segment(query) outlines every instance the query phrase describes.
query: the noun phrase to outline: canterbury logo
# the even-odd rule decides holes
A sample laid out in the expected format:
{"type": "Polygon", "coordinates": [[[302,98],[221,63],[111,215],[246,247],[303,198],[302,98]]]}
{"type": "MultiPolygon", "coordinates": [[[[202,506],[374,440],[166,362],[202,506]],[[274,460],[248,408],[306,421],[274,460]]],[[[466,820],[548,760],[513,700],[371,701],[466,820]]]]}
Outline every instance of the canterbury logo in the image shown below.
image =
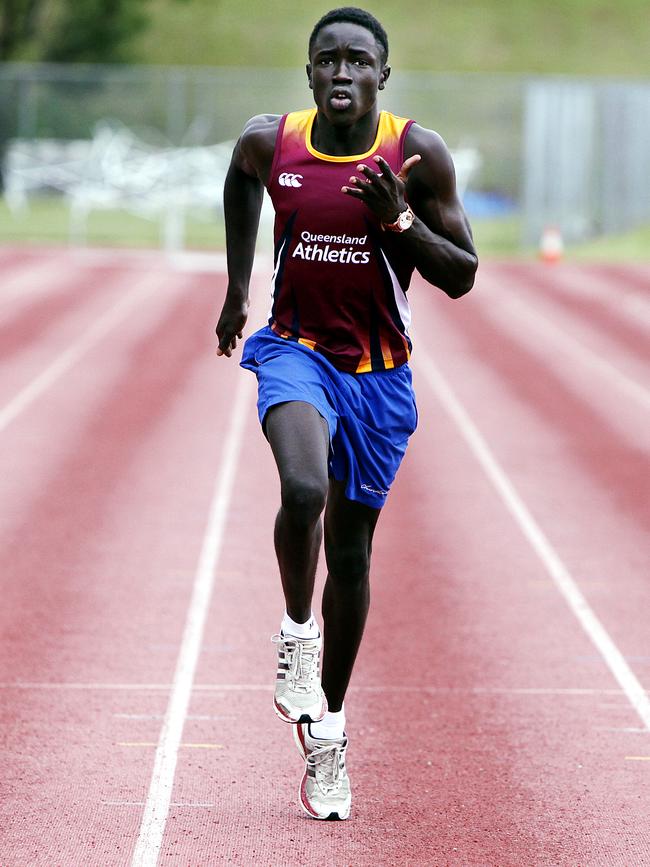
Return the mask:
{"type": "Polygon", "coordinates": [[[283,172],[279,175],[278,181],[281,186],[289,187],[293,187],[297,188],[302,186],[303,175],[299,174],[283,172]]]}

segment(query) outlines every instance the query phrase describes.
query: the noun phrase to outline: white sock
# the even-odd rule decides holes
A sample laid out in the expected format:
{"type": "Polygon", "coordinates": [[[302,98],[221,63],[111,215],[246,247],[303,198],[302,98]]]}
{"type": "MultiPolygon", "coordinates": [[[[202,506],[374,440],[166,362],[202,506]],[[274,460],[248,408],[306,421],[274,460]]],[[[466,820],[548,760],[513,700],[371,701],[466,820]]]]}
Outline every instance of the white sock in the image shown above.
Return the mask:
{"type": "Polygon", "coordinates": [[[311,724],[309,728],[312,737],[320,739],[340,739],[344,737],[346,719],[345,718],[345,711],[343,706],[340,711],[336,712],[327,711],[323,720],[311,724]]]}
{"type": "Polygon", "coordinates": [[[312,638],[317,638],[320,634],[319,628],[314,615],[312,611],[309,619],[303,624],[298,623],[291,619],[285,610],[281,626],[281,632],[297,638],[307,639],[312,638]]]}

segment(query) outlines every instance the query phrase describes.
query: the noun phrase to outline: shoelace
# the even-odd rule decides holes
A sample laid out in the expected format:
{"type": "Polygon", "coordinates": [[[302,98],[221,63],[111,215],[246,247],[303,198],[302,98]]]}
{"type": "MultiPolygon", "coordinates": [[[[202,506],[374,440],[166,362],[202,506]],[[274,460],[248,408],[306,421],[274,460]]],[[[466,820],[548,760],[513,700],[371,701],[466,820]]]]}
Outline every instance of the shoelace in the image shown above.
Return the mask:
{"type": "Polygon", "coordinates": [[[271,637],[273,642],[282,646],[280,653],[284,652],[284,657],[289,666],[287,677],[292,683],[293,688],[299,691],[309,691],[312,687],[312,683],[318,679],[318,668],[319,648],[317,642],[311,642],[296,640],[278,634],[271,637]]]}
{"type": "Polygon", "coordinates": [[[307,758],[307,764],[314,768],[316,781],[323,791],[328,794],[335,792],[340,788],[343,773],[345,752],[347,745],[336,742],[332,744],[319,745],[310,752],[307,758]]]}

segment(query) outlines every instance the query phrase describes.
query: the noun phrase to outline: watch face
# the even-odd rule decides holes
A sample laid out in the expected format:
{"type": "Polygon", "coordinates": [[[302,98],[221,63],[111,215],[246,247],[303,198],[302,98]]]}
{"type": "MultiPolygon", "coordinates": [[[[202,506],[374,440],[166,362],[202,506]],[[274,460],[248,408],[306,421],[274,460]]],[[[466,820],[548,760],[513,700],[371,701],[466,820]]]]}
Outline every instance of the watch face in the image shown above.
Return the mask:
{"type": "Polygon", "coordinates": [[[398,224],[401,231],[408,229],[411,225],[413,221],[414,216],[412,211],[409,209],[400,214],[398,218],[398,224]]]}
{"type": "Polygon", "coordinates": [[[382,224],[383,227],[391,231],[400,233],[410,228],[413,222],[415,216],[411,208],[407,206],[407,209],[399,214],[395,222],[387,224],[382,224]]]}

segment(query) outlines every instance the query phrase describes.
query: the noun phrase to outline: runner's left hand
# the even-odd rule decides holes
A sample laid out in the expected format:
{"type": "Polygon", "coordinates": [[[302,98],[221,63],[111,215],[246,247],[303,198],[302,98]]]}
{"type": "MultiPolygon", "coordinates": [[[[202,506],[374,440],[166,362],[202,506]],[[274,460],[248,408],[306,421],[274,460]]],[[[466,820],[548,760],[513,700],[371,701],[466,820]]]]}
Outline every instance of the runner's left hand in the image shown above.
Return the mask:
{"type": "Polygon", "coordinates": [[[409,173],[415,164],[421,160],[420,154],[416,154],[406,159],[396,176],[384,158],[378,155],[373,158],[378,165],[381,171],[377,173],[363,163],[357,166],[357,170],[363,174],[363,179],[353,175],[350,179],[350,186],[342,186],[342,193],[362,200],[379,218],[383,223],[390,223],[395,221],[400,213],[406,209],[405,193],[406,181],[409,173]]]}

